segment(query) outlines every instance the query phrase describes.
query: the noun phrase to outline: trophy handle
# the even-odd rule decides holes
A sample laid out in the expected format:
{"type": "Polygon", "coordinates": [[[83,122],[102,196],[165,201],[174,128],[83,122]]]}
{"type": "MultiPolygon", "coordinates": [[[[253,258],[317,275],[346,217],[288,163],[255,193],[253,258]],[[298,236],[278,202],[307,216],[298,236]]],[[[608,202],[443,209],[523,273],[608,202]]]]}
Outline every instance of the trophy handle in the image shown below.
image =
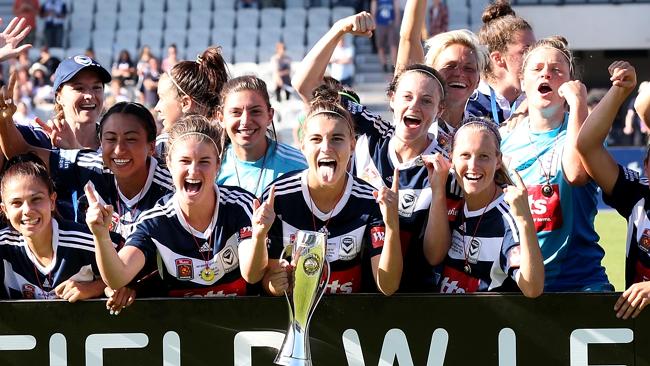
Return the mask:
{"type": "Polygon", "coordinates": [[[316,296],[316,303],[320,302],[321,299],[324,294],[326,289],[329,282],[330,276],[330,270],[331,270],[329,261],[325,258],[323,269],[323,277],[324,275],[325,279],[323,282],[322,277],[318,288],[318,292],[316,296]]]}

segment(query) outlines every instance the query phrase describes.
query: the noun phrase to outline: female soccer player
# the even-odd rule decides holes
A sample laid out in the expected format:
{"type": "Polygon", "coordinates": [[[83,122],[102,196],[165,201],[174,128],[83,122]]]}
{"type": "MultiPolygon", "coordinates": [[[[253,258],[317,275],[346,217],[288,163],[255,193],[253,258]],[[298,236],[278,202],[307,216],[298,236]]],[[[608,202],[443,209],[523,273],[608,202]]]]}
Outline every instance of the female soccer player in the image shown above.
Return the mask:
{"type": "Polygon", "coordinates": [[[214,47],[209,47],[194,61],[182,61],[175,64],[172,68],[161,75],[158,85],[158,92],[159,100],[155,107],[157,114],[163,125],[163,132],[156,138],[156,152],[158,157],[165,161],[165,148],[168,136],[167,132],[175,122],[185,115],[192,114],[197,114],[205,116],[210,120],[216,119],[216,114],[219,106],[221,89],[228,79],[228,73],[226,63],[221,54],[220,48],[214,47]]]}
{"type": "MultiPolygon", "coordinates": [[[[628,222],[626,258],[626,289],[615,305],[616,316],[623,319],[634,318],[647,306],[650,294],[650,257],[647,252],[650,247],[650,221],[648,217],[648,198],[650,194],[647,183],[640,181],[639,174],[618,164],[603,145],[620,107],[634,90],[636,85],[636,75],[634,67],[624,61],[616,61],[608,67],[612,83],[611,88],[585,121],[578,136],[577,146],[586,170],[602,189],[604,201],[618,211],[628,222]]],[[[647,176],[650,168],[647,151],[644,160],[644,168],[647,176]]]]}
{"type": "Polygon", "coordinates": [[[482,18],[484,24],[479,33],[480,42],[488,48],[490,61],[486,69],[482,70],[482,80],[477,89],[476,93],[470,98],[467,109],[470,114],[476,116],[484,116],[492,119],[498,125],[510,117],[512,112],[517,109],[523,89],[520,83],[520,74],[523,57],[526,51],[535,41],[532,28],[526,20],[516,15],[507,0],[499,0],[487,6],[483,13],[482,18]]]}
{"type": "Polygon", "coordinates": [[[534,44],[524,58],[522,84],[527,95],[529,116],[503,137],[501,149],[510,169],[519,172],[527,186],[533,216],[542,253],[545,259],[546,291],[613,291],[601,263],[605,251],[597,243],[598,237],[594,230],[597,187],[586,172],[576,149],[577,134],[587,114],[586,87],[579,81],[575,80],[575,67],[565,39],[560,37],[549,37],[534,44]]]}
{"type": "MultiPolygon", "coordinates": [[[[0,299],[53,299],[60,298],[73,302],[102,295],[105,285],[99,277],[99,272],[96,264],[92,236],[86,226],[60,219],[56,214],[55,206],[56,194],[53,183],[43,162],[34,154],[26,154],[13,157],[7,162],[0,181],[0,191],[2,198],[0,207],[11,225],[0,232],[0,299]]],[[[122,243],[117,236],[108,237],[108,243],[112,248],[122,243]]]]}
{"type": "MultiPolygon", "coordinates": [[[[438,224],[429,213],[432,195],[424,156],[439,152],[445,154],[450,141],[427,132],[434,121],[439,117],[446,93],[445,83],[440,75],[433,69],[425,65],[415,64],[405,68],[395,76],[388,89],[389,104],[393,112],[393,123],[385,121],[370,112],[363,106],[349,100],[344,102],[355,121],[357,140],[353,165],[355,175],[372,184],[377,190],[385,186],[392,186],[394,169],[399,169],[399,208],[401,241],[404,247],[404,270],[400,291],[430,291],[434,290],[435,274],[422,253],[422,243],[434,239],[429,232],[432,226],[438,224]]],[[[330,56],[338,40],[346,34],[369,35],[374,27],[372,17],[367,13],[363,12],[338,21],[317,43],[302,62],[293,79],[294,86],[305,100],[309,100],[311,92],[320,82],[330,56]]],[[[435,203],[449,206],[452,219],[460,205],[459,191],[452,178],[448,183],[448,201],[435,203]]]]}
{"type": "MultiPolygon", "coordinates": [[[[435,246],[425,246],[425,253],[432,264],[437,265],[444,259],[440,288],[441,293],[464,293],[486,291],[515,291],[519,288],[526,297],[538,297],[544,290],[544,266],[528,201],[528,194],[525,186],[518,174],[514,173],[516,180],[513,184],[501,160],[500,137],[495,124],[486,119],[473,118],[468,120],[455,132],[452,149],[452,164],[458,181],[463,189],[464,204],[463,211],[454,222],[451,237],[445,224],[436,228],[440,233],[435,246]]],[[[444,185],[450,165],[439,153],[432,160],[437,179],[432,180],[436,187],[434,191],[444,198],[444,185]]],[[[446,214],[446,207],[436,207],[442,217],[446,214]]]]}
{"type": "Polygon", "coordinates": [[[307,165],[303,156],[300,151],[286,144],[277,142],[273,120],[274,111],[270,104],[266,83],[260,79],[251,75],[233,78],[224,85],[221,98],[222,104],[218,113],[218,118],[227,135],[227,143],[217,183],[241,187],[252,193],[257,197],[261,197],[264,188],[273,180],[287,172],[306,169],[307,165]]]}
{"type": "Polygon", "coordinates": [[[258,230],[259,225],[252,225],[251,220],[253,213],[253,195],[237,187],[218,186],[214,183],[219,167],[221,133],[218,127],[202,116],[193,115],[185,117],[172,126],[169,132],[169,143],[167,155],[167,164],[173,177],[175,192],[160,200],[155,207],[141,214],[133,232],[129,236],[124,247],[118,253],[110,244],[108,236],[113,207],[100,202],[91,186],[87,186],[86,191],[90,204],[86,219],[95,239],[97,261],[103,280],[112,288],[119,288],[131,282],[144,268],[146,273],[160,261],[159,272],[167,296],[209,296],[244,295],[248,293],[248,285],[259,282],[267,266],[266,236],[258,230]]]}
{"type": "Polygon", "coordinates": [[[142,211],[152,207],[158,199],[173,190],[169,172],[159,165],[153,154],[156,129],[155,122],[150,112],[141,104],[121,102],[110,108],[102,117],[99,124],[99,137],[101,141],[101,150],[49,150],[28,145],[16,128],[11,118],[16,108],[11,101],[11,91],[15,78],[11,78],[8,94],[0,93],[4,99],[0,102],[0,108],[3,108],[3,119],[0,125],[0,145],[6,155],[10,157],[33,150],[47,165],[57,188],[58,207],[65,218],[82,222],[86,203],[83,188],[89,180],[94,185],[104,202],[115,205],[112,230],[126,237],[130,232],[132,225],[142,211]]]}
{"type": "Polygon", "coordinates": [[[402,270],[402,259],[399,235],[399,218],[397,210],[398,195],[397,191],[398,171],[395,170],[392,188],[382,187],[374,192],[372,186],[348,173],[347,168],[355,143],[353,125],[349,113],[338,104],[314,99],[305,122],[301,148],[310,168],[302,171],[286,174],[272,183],[265,193],[265,197],[274,197],[274,203],[266,206],[262,216],[268,218],[274,217],[273,225],[264,226],[270,240],[270,250],[269,271],[263,283],[268,292],[274,295],[280,295],[288,289],[288,263],[278,258],[285,244],[291,242],[297,230],[318,231],[327,234],[327,260],[332,268],[326,293],[350,293],[378,289],[387,296],[394,293],[399,286],[402,270]],[[375,286],[363,282],[364,278],[373,278],[375,286]],[[364,270],[369,268],[372,275],[364,274],[364,270]]]}

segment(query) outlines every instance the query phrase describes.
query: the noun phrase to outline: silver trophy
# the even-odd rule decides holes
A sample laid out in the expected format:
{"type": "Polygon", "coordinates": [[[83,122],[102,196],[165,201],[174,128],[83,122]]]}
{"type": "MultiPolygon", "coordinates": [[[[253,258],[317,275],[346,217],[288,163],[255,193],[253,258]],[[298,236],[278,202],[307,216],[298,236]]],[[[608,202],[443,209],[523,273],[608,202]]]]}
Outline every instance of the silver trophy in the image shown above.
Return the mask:
{"type": "Polygon", "coordinates": [[[290,253],[294,270],[292,285],[292,290],[285,293],[289,306],[289,314],[290,324],[281,348],[274,361],[277,365],[304,366],[312,366],[308,330],[309,324],[314,311],[323,294],[329,279],[329,264],[325,258],[327,239],[326,234],[313,231],[300,231],[296,232],[295,243],[287,245],[282,253],[281,258],[290,253]]]}

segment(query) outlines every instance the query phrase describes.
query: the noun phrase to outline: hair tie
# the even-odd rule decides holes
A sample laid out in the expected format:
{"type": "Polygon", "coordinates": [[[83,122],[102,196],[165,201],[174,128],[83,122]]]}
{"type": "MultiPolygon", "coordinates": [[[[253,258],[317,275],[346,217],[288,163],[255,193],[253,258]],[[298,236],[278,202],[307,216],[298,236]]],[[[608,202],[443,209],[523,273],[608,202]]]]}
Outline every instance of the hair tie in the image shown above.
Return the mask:
{"type": "Polygon", "coordinates": [[[203,59],[201,55],[197,55],[196,62],[197,64],[201,65],[203,61],[203,59]]]}

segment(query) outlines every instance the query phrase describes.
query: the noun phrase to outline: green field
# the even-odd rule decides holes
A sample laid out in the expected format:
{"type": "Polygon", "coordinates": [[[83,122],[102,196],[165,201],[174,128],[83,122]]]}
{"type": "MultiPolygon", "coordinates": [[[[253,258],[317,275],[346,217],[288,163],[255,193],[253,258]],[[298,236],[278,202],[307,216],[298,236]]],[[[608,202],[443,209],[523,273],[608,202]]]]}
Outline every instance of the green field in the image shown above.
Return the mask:
{"type": "Polygon", "coordinates": [[[619,215],[615,210],[601,210],[596,218],[595,227],[601,239],[600,243],[605,250],[606,254],[603,263],[606,268],[607,274],[611,283],[614,284],[616,291],[624,291],[625,278],[624,280],[625,273],[624,269],[625,263],[625,245],[627,224],[624,218],[619,215]]]}

